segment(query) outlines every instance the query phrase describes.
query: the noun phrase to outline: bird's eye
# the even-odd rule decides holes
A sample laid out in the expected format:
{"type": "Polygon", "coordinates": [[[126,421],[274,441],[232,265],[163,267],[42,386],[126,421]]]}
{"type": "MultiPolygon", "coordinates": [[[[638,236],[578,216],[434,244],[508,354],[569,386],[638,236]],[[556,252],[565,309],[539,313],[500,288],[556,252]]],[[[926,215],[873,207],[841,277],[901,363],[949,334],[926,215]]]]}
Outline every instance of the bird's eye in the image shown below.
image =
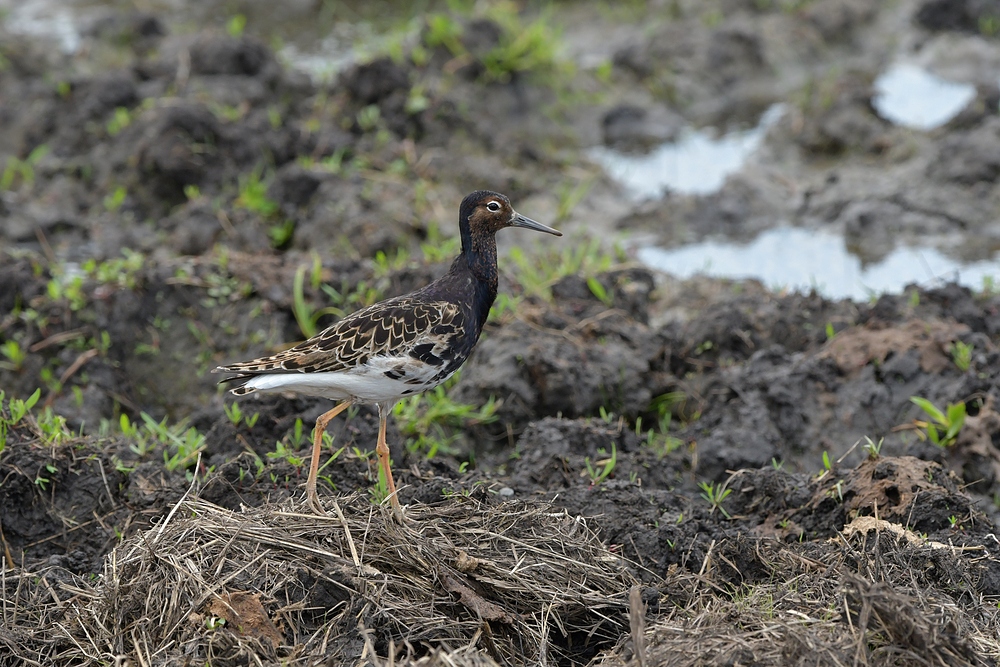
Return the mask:
{"type": "Polygon", "coordinates": [[[490,201],[487,205],[487,209],[493,212],[499,211],[501,207],[499,203],[495,201],[490,201]]]}

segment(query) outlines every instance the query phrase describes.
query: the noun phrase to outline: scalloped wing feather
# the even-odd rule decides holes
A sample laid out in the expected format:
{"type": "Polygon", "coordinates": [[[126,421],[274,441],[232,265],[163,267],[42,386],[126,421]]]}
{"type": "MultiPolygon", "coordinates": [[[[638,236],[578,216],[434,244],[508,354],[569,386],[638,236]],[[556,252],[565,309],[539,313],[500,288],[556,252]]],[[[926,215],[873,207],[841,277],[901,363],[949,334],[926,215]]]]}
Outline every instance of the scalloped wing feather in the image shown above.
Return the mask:
{"type": "Polygon", "coordinates": [[[465,319],[458,305],[447,301],[428,302],[406,297],[401,297],[376,304],[348,316],[309,339],[289,349],[273,355],[217,368],[215,372],[230,372],[241,374],[226,381],[245,379],[260,374],[290,372],[310,373],[348,371],[364,366],[374,357],[408,357],[437,366],[452,360],[457,352],[453,347],[454,338],[464,336],[465,319]]]}

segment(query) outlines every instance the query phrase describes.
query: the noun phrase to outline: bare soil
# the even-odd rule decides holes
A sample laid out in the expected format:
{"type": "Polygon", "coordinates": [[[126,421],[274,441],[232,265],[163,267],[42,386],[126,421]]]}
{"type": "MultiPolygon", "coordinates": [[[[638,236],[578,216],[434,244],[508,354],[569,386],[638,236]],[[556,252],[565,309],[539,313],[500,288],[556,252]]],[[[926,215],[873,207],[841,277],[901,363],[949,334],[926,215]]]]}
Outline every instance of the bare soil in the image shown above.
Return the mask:
{"type": "Polygon", "coordinates": [[[152,13],[119,13],[88,28],[86,49],[72,57],[0,28],[0,151],[7,167],[0,204],[0,378],[4,424],[14,420],[10,402],[42,389],[34,410],[8,429],[0,460],[0,665],[318,665],[986,665],[1000,662],[998,522],[1000,518],[1000,295],[950,284],[916,285],[863,303],[768,290],[755,281],[677,280],[619,256],[612,266],[574,271],[534,286],[526,274],[615,231],[652,234],[665,245],[725,233],[742,239],[782,222],[842,232],[865,259],[878,259],[898,243],[926,238],[985,257],[996,246],[999,163],[997,2],[715,1],[623,7],[557,5],[548,19],[563,25],[564,54],[576,63],[492,78],[483,54],[505,34],[494,19],[454,15],[469,53],[459,58],[443,44],[414,55],[412,36],[398,57],[377,56],[319,83],[281,62],[262,38],[208,28],[193,34],[152,13]],[[301,500],[311,423],[329,403],[281,395],[239,405],[249,421],[235,418],[209,369],[302,339],[302,317],[321,327],[368,298],[403,293],[441,274],[461,195],[484,186],[506,192],[520,212],[571,232],[554,252],[502,259],[501,291],[518,299],[492,322],[447,398],[477,408],[497,400],[496,417],[441,427],[447,446],[430,458],[391,420],[389,440],[407,522],[395,524],[377,494],[376,413],[365,406],[333,421],[322,495],[327,516],[312,515],[301,500]],[[673,137],[680,125],[735,127],[751,124],[775,101],[790,105],[756,157],[717,193],[636,203],[582,156],[595,143],[640,146],[673,137]],[[871,104],[874,75],[900,51],[978,87],[977,98],[953,122],[933,132],[906,131],[879,117],[871,104]],[[949,447],[932,444],[913,396],[966,407],[966,422],[949,447]],[[147,435],[160,423],[185,425],[158,440],[147,435]],[[584,182],[578,203],[560,206],[584,182]]]}

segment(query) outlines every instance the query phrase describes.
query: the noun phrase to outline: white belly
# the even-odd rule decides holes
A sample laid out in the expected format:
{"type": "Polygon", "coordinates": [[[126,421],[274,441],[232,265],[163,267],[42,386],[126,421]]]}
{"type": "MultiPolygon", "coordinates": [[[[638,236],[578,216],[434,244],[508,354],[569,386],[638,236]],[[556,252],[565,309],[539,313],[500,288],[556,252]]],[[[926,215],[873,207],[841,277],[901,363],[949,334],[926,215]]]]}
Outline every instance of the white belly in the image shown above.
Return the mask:
{"type": "Polygon", "coordinates": [[[403,358],[376,357],[363,367],[352,369],[348,371],[324,372],[263,374],[252,378],[245,383],[245,387],[255,392],[270,393],[291,391],[302,395],[321,397],[333,400],[355,399],[364,402],[395,401],[405,396],[420,393],[437,385],[446,378],[436,381],[432,379],[441,371],[440,367],[426,364],[409,357],[403,358]],[[387,370],[398,369],[402,366],[405,370],[403,377],[396,379],[384,375],[387,370]]]}

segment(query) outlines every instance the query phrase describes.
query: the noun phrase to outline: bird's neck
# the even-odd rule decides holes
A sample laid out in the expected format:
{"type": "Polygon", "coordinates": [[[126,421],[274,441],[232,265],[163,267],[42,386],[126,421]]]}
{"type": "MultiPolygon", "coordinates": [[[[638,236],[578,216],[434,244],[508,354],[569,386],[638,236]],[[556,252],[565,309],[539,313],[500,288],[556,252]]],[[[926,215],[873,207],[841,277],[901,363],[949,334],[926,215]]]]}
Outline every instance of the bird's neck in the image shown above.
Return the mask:
{"type": "Polygon", "coordinates": [[[472,236],[463,234],[462,243],[462,253],[455,261],[451,270],[471,273],[473,291],[475,295],[475,314],[480,331],[485,322],[498,291],[498,279],[497,248],[495,238],[492,234],[472,236]]]}

